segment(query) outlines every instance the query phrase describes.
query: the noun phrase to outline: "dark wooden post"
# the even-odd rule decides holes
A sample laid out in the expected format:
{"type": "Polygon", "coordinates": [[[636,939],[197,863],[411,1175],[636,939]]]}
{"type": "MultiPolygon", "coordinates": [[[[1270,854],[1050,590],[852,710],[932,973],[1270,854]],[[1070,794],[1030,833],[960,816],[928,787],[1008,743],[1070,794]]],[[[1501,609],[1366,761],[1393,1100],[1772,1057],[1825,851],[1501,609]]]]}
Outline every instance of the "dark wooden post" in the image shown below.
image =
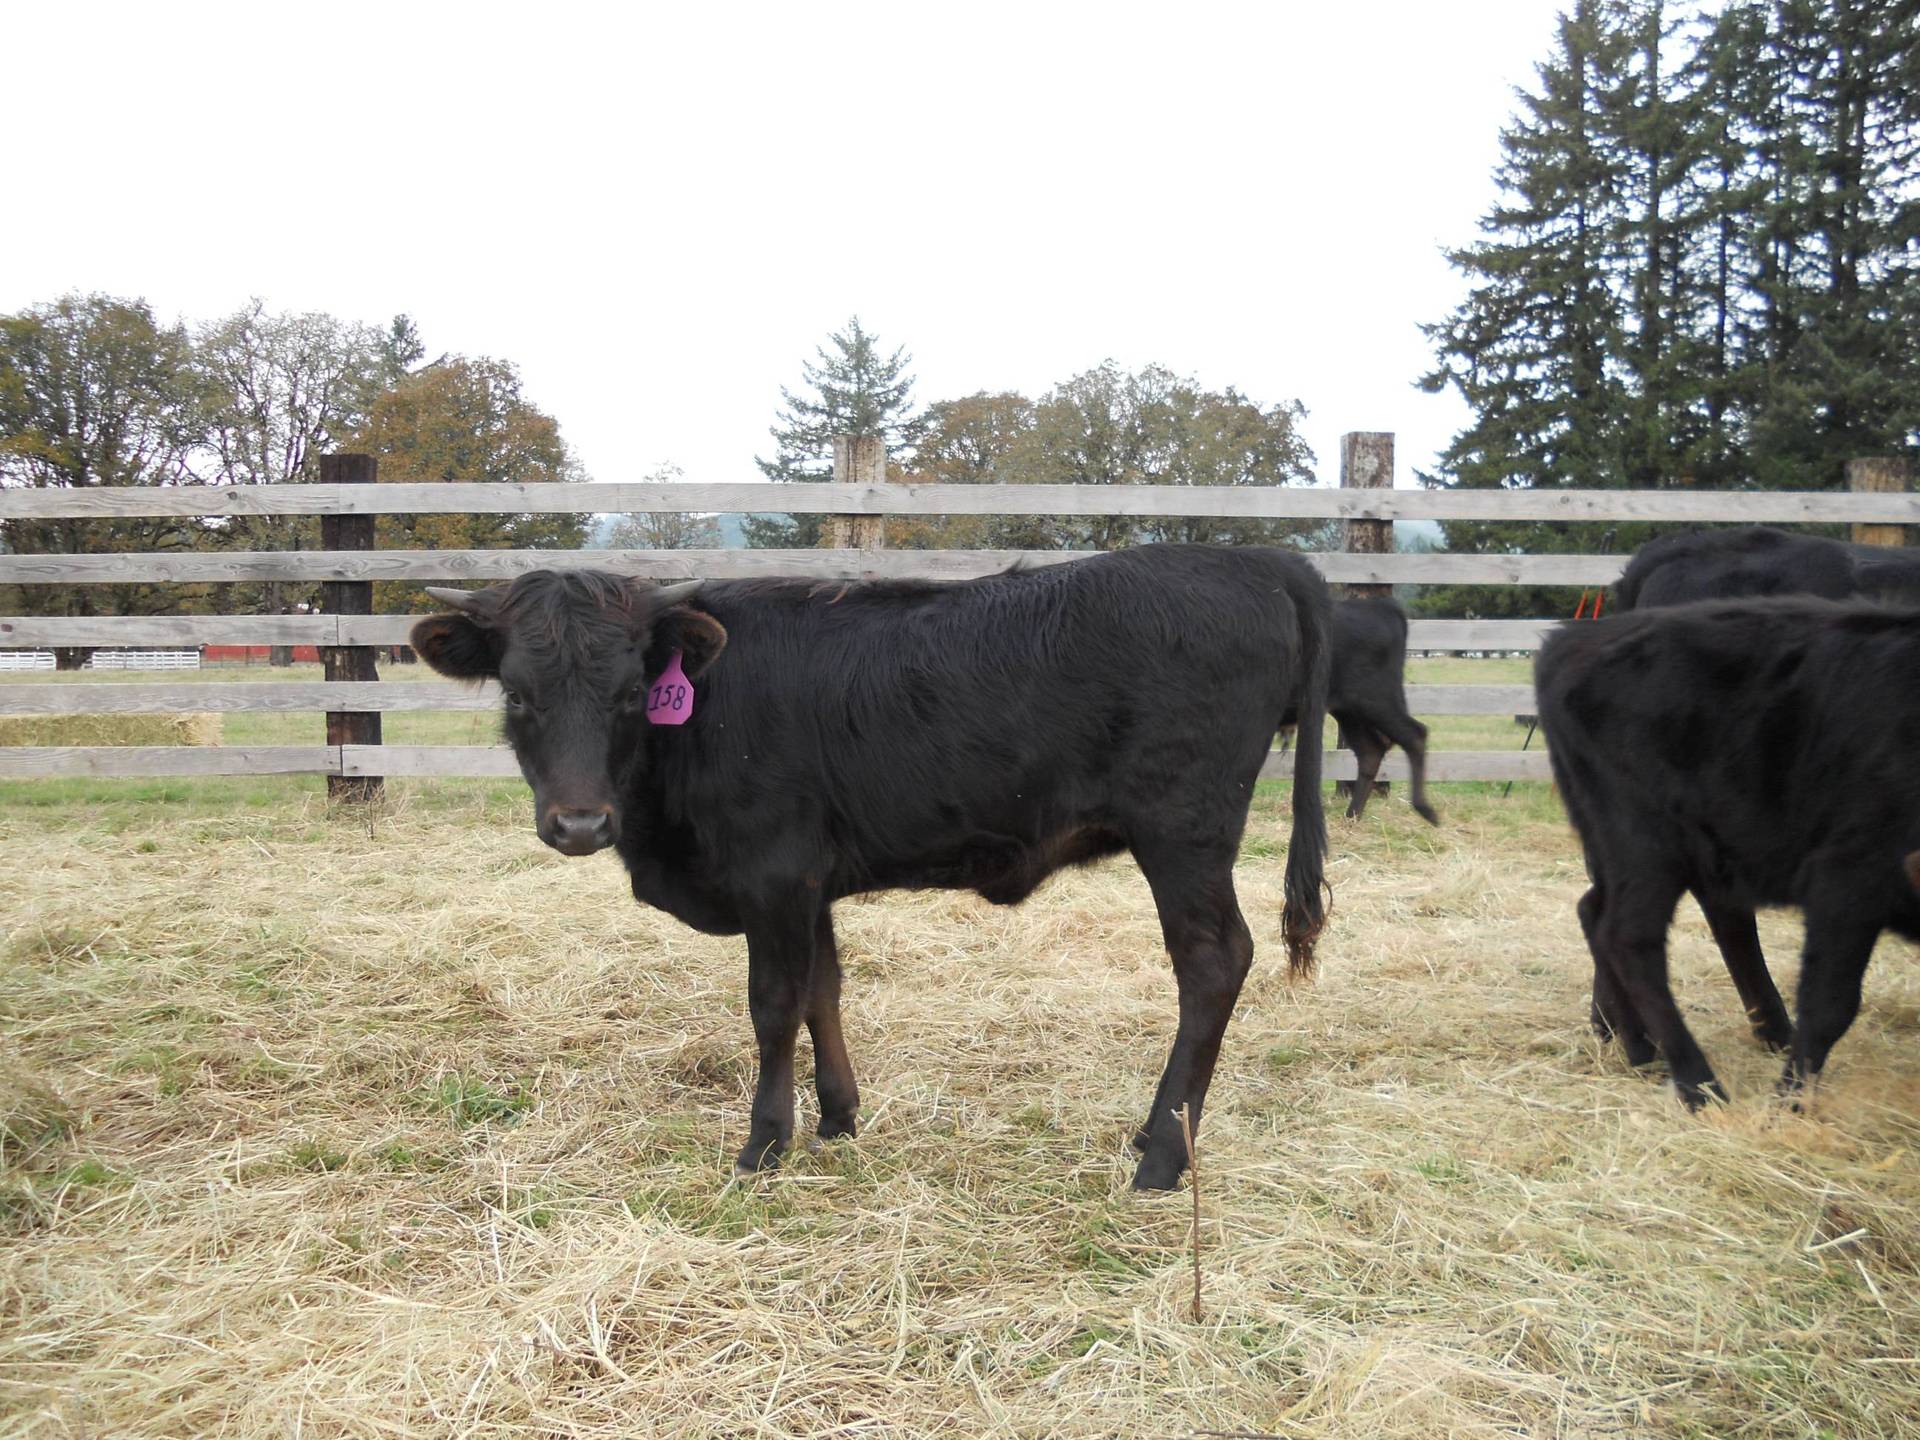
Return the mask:
{"type": "MultiPolygon", "coordinates": [[[[1343,489],[1392,489],[1393,483],[1395,438],[1393,432],[1348,432],[1341,437],[1341,461],[1340,484],[1343,489]]],[[[1349,553],[1386,554],[1393,551],[1393,526],[1390,520],[1350,519],[1343,522],[1343,549],[1349,553]]],[[[1390,595],[1391,586],[1383,583],[1349,583],[1343,592],[1349,597],[1390,595]]]]}
{"type": "MultiPolygon", "coordinates": [[[[1854,493],[1904,493],[1912,487],[1908,461],[1897,456],[1849,459],[1845,468],[1849,489],[1854,493]]],[[[1851,530],[1853,542],[1883,546],[1902,546],[1906,544],[1906,526],[1898,524],[1854,523],[1851,530]]]]}
{"type": "MultiPolygon", "coordinates": [[[[321,517],[321,548],[332,551],[374,550],[377,518],[370,514],[326,514],[321,517]]],[[[326,715],[326,742],[329,746],[382,744],[382,716],[376,711],[329,711],[326,715]]],[[[378,679],[373,646],[325,646],[321,648],[325,681],[373,681],[378,679]]],[[[323,608],[328,614],[365,616],[372,614],[373,583],[369,581],[327,581],[323,583],[323,608]]],[[[377,482],[377,458],[361,454],[337,454],[320,457],[320,481],[327,484],[371,484],[377,482]]],[[[380,798],[384,789],[382,776],[328,776],[329,797],[364,802],[380,798]]]]}
{"type": "MultiPolygon", "coordinates": [[[[833,436],[833,483],[880,485],[886,481],[886,450],[882,436],[833,436]]],[[[884,517],[879,515],[835,514],[826,517],[821,536],[821,546],[828,548],[850,548],[867,550],[885,548],[884,517]]]]}
{"type": "MultiPolygon", "coordinates": [[[[1341,437],[1340,486],[1344,489],[1392,489],[1393,483],[1395,437],[1392,432],[1348,432],[1341,437]]],[[[1342,522],[1342,549],[1351,554],[1387,554],[1393,551],[1393,526],[1391,520],[1349,519],[1342,522]]],[[[1339,593],[1348,598],[1390,596],[1392,587],[1384,582],[1347,583],[1339,593]]],[[[1353,782],[1339,781],[1335,787],[1336,796],[1350,796],[1353,782]]],[[[1350,741],[1343,729],[1338,730],[1338,744],[1343,748],[1350,748],[1350,741]]],[[[1383,796],[1390,791],[1387,783],[1376,781],[1374,788],[1383,796]]]]}

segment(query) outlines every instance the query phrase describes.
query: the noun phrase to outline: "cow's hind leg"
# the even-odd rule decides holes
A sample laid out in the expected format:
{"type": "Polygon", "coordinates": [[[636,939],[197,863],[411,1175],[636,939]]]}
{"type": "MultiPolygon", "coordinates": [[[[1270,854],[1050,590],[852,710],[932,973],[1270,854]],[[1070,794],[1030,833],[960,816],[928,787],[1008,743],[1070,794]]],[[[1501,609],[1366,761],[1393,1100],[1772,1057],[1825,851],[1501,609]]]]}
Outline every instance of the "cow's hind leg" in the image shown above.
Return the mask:
{"type": "Polygon", "coordinates": [[[1380,731],[1387,741],[1399,745],[1408,758],[1410,770],[1411,807],[1430,824],[1439,825],[1439,816],[1426,795],[1426,747],[1428,728],[1409,714],[1401,713],[1381,717],[1380,731]]]}
{"type": "Polygon", "coordinates": [[[1622,989],[1611,964],[1605,960],[1596,936],[1605,897],[1603,887],[1596,883],[1582,897],[1577,906],[1577,911],[1594,963],[1590,1017],[1592,1028],[1602,1041],[1618,1039],[1629,1063],[1637,1068],[1651,1064],[1657,1056],[1656,1050],[1622,989]]]}
{"type": "Polygon", "coordinates": [[[1596,958],[1610,965],[1627,1004],[1665,1058],[1681,1099],[1689,1109],[1699,1109],[1709,1098],[1726,1099],[1726,1094],[1681,1016],[1671,990],[1668,971],[1667,932],[1681,889],[1669,881],[1647,877],[1627,886],[1614,881],[1608,885],[1605,905],[1595,922],[1596,958]]]}
{"type": "Polygon", "coordinates": [[[1850,913],[1836,913],[1838,907],[1808,905],[1806,916],[1806,935],[1797,1000],[1797,1018],[1781,1088],[1785,1093],[1794,1094],[1820,1073],[1833,1046],[1851,1025],[1860,1006],[1863,976],[1878,936],[1878,926],[1850,913]]]}
{"type": "Polygon", "coordinates": [[[1175,973],[1179,1000],[1179,1020],[1175,1040],[1142,1133],[1144,1153],[1132,1183],[1136,1189],[1174,1189],[1187,1165],[1187,1149],[1180,1116],[1183,1107],[1196,1134],[1224,1033],[1251,963],[1254,944],[1232,888],[1232,853],[1171,845],[1134,848],[1152,890],[1175,973]]]}
{"type": "Polygon", "coordinates": [[[1770,1050],[1784,1051],[1791,1041],[1793,1025],[1768,969],[1759,940],[1753,910],[1743,906],[1722,904],[1698,897],[1704,915],[1746,1011],[1753,1035],[1770,1050]]]}
{"type": "Polygon", "coordinates": [[[806,1022],[814,1049],[816,1089],[820,1108],[818,1135],[823,1140],[855,1135],[857,1122],[858,1092],[842,1031],[840,1008],[841,972],[829,906],[822,907],[817,923],[806,1022]]]}
{"type": "Polygon", "coordinates": [[[757,1043],[759,1068],[748,1138],[737,1159],[734,1171],[742,1176],[777,1165],[792,1137],[794,1122],[794,1052],[801,1020],[809,1010],[819,902],[811,896],[768,907],[749,918],[746,928],[749,961],[748,1002],[757,1043]]]}
{"type": "Polygon", "coordinates": [[[1366,804],[1375,787],[1379,769],[1389,746],[1387,739],[1367,723],[1355,720],[1346,725],[1345,732],[1356,760],[1357,776],[1352,786],[1350,802],[1346,812],[1347,818],[1357,819],[1363,816],[1366,804]]]}

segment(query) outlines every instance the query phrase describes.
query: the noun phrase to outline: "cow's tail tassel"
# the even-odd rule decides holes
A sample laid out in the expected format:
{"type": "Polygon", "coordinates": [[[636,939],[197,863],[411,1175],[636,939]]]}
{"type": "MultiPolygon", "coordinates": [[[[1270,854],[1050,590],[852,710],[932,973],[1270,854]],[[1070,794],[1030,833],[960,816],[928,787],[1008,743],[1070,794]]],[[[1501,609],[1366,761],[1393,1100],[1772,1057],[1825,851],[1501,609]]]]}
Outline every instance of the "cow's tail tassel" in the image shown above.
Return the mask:
{"type": "Polygon", "coordinates": [[[1328,647],[1329,604],[1323,586],[1294,596],[1303,682],[1299,706],[1292,795],[1292,827],[1284,887],[1283,932],[1291,974],[1309,978],[1314,970],[1315,943],[1325,923],[1326,911],[1323,896],[1327,836],[1322,789],[1322,758],[1330,663],[1328,647]]]}

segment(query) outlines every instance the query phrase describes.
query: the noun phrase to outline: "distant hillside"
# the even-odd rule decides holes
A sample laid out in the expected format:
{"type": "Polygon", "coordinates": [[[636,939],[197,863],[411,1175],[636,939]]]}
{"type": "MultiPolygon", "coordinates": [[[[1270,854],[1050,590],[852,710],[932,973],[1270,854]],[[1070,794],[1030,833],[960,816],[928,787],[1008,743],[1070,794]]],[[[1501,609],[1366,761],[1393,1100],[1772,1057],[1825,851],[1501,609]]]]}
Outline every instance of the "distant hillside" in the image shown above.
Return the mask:
{"type": "MultiPolygon", "coordinates": [[[[743,523],[746,516],[735,513],[717,513],[710,516],[716,521],[720,534],[721,547],[729,549],[746,548],[743,523]]],[[[610,548],[612,530],[621,517],[614,514],[602,514],[594,517],[586,544],[588,548],[610,548]]]]}

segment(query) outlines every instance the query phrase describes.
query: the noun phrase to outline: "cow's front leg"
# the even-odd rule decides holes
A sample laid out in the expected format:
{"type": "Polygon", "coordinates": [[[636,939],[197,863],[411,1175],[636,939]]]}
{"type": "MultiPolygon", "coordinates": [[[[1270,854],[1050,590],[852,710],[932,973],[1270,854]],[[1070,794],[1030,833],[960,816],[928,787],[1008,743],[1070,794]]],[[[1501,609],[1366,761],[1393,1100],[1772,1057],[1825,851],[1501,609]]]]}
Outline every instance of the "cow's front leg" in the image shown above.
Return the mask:
{"type": "Polygon", "coordinates": [[[796,1037],[808,1007],[814,950],[817,903],[798,903],[754,915],[746,927],[749,963],[748,1000],[758,1048],[758,1074],[748,1138],[736,1161],[735,1174],[743,1176],[777,1165],[792,1136],[794,1124],[794,1070],[796,1037]]]}

